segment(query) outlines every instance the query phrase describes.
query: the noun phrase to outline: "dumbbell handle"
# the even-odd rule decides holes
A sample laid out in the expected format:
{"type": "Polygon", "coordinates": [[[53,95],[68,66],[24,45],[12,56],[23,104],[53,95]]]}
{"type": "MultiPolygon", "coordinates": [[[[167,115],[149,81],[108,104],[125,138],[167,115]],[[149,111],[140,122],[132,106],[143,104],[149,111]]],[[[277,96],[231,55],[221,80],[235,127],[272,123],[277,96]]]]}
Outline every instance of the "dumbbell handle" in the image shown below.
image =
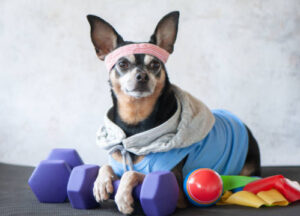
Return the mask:
{"type": "MultiPolygon", "coordinates": [[[[139,185],[135,186],[132,192],[133,196],[135,199],[139,199],[140,198],[140,194],[142,186],[142,184],[137,184],[139,185]]],[[[114,190],[112,195],[109,197],[112,199],[114,199],[115,196],[119,187],[120,181],[121,180],[117,180],[113,181],[113,186],[114,190]]]]}

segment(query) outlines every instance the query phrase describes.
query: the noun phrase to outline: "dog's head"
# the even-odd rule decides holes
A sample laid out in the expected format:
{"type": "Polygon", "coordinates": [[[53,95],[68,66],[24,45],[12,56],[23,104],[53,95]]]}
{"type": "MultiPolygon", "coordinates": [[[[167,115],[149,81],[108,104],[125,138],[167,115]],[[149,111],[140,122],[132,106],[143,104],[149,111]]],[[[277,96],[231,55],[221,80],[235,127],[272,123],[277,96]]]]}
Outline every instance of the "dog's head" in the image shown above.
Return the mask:
{"type": "MultiPolygon", "coordinates": [[[[146,98],[155,95],[159,95],[164,86],[166,78],[166,72],[164,63],[158,58],[153,55],[142,53],[137,54],[133,54],[121,56],[109,70],[110,74],[109,79],[113,92],[117,98],[128,98],[135,99],[146,98]]],[[[121,47],[131,44],[138,44],[133,42],[125,41],[123,39],[111,25],[104,20],[96,16],[88,15],[87,17],[91,27],[91,38],[95,48],[98,58],[103,60],[113,51],[121,47]]],[[[148,43],[156,45],[171,54],[173,51],[174,44],[176,39],[178,26],[179,12],[172,12],[163,17],[159,22],[155,30],[148,43]]]]}

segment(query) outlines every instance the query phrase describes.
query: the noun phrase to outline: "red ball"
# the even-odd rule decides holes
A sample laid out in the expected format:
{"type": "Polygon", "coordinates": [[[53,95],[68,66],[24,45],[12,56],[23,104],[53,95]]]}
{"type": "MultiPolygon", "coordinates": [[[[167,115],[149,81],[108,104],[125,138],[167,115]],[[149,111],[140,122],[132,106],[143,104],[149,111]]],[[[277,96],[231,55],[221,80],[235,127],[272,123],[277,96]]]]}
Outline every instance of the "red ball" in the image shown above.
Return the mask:
{"type": "Polygon", "coordinates": [[[219,174],[216,172],[210,169],[202,168],[203,169],[198,169],[192,172],[186,177],[184,186],[185,192],[189,199],[192,203],[198,206],[209,206],[214,204],[221,198],[223,191],[223,183],[221,178],[219,174]]]}

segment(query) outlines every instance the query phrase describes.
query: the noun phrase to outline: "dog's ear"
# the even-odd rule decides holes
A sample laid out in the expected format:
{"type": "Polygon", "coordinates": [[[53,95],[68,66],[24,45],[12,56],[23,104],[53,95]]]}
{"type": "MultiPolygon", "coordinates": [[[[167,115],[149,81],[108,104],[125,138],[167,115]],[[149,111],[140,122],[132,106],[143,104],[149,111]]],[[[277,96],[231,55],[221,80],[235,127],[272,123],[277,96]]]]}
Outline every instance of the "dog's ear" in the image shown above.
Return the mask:
{"type": "Polygon", "coordinates": [[[87,18],[90,24],[91,28],[91,36],[92,44],[93,42],[98,57],[102,60],[104,60],[105,56],[116,48],[118,44],[123,42],[122,38],[111,25],[104,20],[99,17],[92,15],[88,15],[87,18]]]}
{"type": "Polygon", "coordinates": [[[156,27],[154,34],[151,36],[150,43],[153,43],[164,49],[170,53],[172,53],[174,48],[174,44],[177,36],[178,27],[179,15],[179,11],[175,11],[168,14],[161,19],[156,27]]]}

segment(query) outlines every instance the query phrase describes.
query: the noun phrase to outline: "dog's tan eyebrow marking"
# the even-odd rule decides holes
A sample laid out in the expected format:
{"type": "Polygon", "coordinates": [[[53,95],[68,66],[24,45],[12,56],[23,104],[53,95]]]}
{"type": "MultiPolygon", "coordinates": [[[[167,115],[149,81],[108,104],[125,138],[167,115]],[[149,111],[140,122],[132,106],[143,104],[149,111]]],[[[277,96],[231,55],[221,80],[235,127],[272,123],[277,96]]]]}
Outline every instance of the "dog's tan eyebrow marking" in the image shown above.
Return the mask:
{"type": "Polygon", "coordinates": [[[154,59],[154,57],[150,55],[145,55],[144,60],[144,64],[147,65],[154,59]]]}
{"type": "Polygon", "coordinates": [[[123,57],[125,58],[131,63],[135,63],[135,56],[133,55],[128,55],[123,57]]]}

